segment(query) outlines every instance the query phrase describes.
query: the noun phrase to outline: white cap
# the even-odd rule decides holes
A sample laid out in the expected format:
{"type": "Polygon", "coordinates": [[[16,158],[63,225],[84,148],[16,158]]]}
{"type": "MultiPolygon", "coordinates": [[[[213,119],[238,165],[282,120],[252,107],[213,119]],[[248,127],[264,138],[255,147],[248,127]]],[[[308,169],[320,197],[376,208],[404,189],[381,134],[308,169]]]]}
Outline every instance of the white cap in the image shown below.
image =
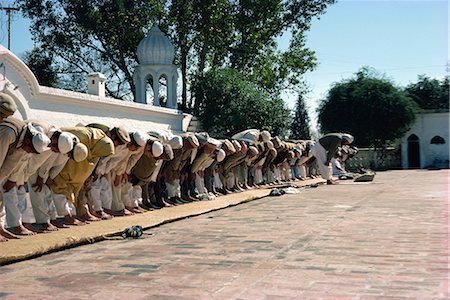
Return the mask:
{"type": "Polygon", "coordinates": [[[269,142],[271,138],[271,135],[269,131],[265,130],[260,133],[260,134],[263,141],[264,142],[269,142]]]}
{"type": "Polygon", "coordinates": [[[48,146],[51,142],[49,138],[43,133],[38,130],[30,123],[29,124],[28,122],[27,127],[30,132],[32,136],[32,144],[34,149],[37,153],[41,153],[45,151],[50,149],[48,146]]]}
{"type": "Polygon", "coordinates": [[[250,146],[249,149],[250,154],[254,155],[258,155],[259,153],[258,149],[256,147],[252,146],[250,146]]]}
{"type": "Polygon", "coordinates": [[[164,143],[167,143],[169,139],[170,133],[165,130],[159,129],[161,130],[155,129],[157,130],[152,130],[148,131],[148,134],[151,136],[155,137],[159,140],[164,143]]]}
{"type": "Polygon", "coordinates": [[[266,144],[268,148],[269,149],[273,149],[274,147],[274,146],[273,142],[269,140],[266,144]]]}
{"type": "Polygon", "coordinates": [[[168,143],[172,148],[173,149],[179,149],[183,147],[183,140],[181,136],[175,135],[169,139],[168,143]]]}
{"type": "Polygon", "coordinates": [[[223,149],[219,149],[217,153],[216,158],[217,162],[221,162],[225,159],[226,155],[225,151],[223,149]]]}
{"type": "Polygon", "coordinates": [[[51,142],[49,138],[44,134],[40,132],[39,132],[32,134],[32,142],[33,146],[37,153],[40,153],[45,152],[45,151],[50,149],[48,146],[51,142]]]}
{"type": "Polygon", "coordinates": [[[162,144],[160,142],[156,141],[154,141],[152,145],[152,154],[155,158],[160,157],[163,152],[164,148],[162,144]]]}
{"type": "Polygon", "coordinates": [[[74,161],[79,162],[83,161],[87,158],[88,154],[88,149],[83,143],[79,142],[73,146],[73,157],[74,161]]]}
{"type": "Polygon", "coordinates": [[[65,154],[69,152],[73,149],[73,139],[71,135],[65,132],[63,132],[59,135],[58,142],[58,148],[60,153],[65,154]]]}
{"type": "Polygon", "coordinates": [[[343,133],[342,135],[342,139],[346,141],[347,141],[348,144],[351,144],[353,142],[354,138],[353,136],[349,134],[343,133]]]}
{"type": "Polygon", "coordinates": [[[147,133],[138,130],[132,133],[132,137],[138,146],[143,147],[145,146],[147,142],[150,137],[147,133]]]}

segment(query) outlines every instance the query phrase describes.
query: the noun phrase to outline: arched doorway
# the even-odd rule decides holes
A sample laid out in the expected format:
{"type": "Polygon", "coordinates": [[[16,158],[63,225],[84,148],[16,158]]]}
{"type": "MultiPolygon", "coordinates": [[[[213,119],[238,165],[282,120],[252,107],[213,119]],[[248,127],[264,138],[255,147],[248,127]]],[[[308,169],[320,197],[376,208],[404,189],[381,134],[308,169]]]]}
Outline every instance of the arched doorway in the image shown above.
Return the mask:
{"type": "Polygon", "coordinates": [[[408,168],[420,168],[420,147],[419,138],[414,134],[413,134],[408,137],[408,168]]]}

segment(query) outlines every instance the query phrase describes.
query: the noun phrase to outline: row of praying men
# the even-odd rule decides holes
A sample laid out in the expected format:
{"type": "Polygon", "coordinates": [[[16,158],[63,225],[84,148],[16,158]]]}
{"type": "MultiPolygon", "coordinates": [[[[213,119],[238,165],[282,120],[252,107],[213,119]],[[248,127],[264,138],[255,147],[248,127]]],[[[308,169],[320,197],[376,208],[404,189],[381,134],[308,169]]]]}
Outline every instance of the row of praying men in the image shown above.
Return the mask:
{"type": "Polygon", "coordinates": [[[0,94],[0,241],[45,231],[52,231],[72,225],[81,225],[94,221],[139,213],[143,211],[204,200],[212,200],[217,196],[265,185],[300,179],[319,173],[328,183],[332,183],[332,160],[340,147],[352,143],[352,135],[337,133],[327,134],[317,141],[284,141],[264,130],[250,129],[237,133],[228,139],[216,139],[203,132],[199,133],[189,132],[177,134],[162,130],[128,131],[120,126],[111,127],[96,123],[59,128],[45,120],[20,120],[12,116],[17,109],[12,98],[5,94],[0,94]]]}

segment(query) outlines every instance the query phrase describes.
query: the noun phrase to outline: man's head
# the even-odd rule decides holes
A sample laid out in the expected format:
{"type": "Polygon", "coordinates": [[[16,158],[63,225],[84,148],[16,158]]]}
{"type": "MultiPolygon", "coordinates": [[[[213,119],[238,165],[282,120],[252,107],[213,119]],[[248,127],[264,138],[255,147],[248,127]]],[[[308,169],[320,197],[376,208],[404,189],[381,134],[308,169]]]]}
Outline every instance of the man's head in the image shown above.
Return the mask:
{"type": "Polygon", "coordinates": [[[205,154],[211,154],[219,147],[220,143],[218,140],[212,138],[208,138],[207,141],[203,147],[203,150],[205,154]]]}
{"type": "Polygon", "coordinates": [[[49,138],[43,133],[39,131],[29,122],[25,129],[26,131],[22,144],[22,148],[25,152],[30,153],[39,154],[45,151],[50,149],[49,145],[51,142],[49,138]]]}
{"type": "Polygon", "coordinates": [[[354,138],[352,135],[344,133],[343,135],[342,133],[342,144],[345,145],[351,144],[353,142],[354,138]]]}
{"type": "Polygon", "coordinates": [[[254,146],[250,146],[249,148],[248,146],[248,152],[247,154],[249,158],[253,158],[257,156],[259,153],[258,149],[254,146]]]}
{"type": "Polygon", "coordinates": [[[195,149],[199,147],[200,145],[200,144],[196,136],[192,134],[189,135],[184,137],[183,138],[183,147],[187,150],[195,149]]]}
{"type": "Polygon", "coordinates": [[[14,114],[17,109],[17,107],[12,97],[6,94],[2,93],[0,93],[0,122],[4,119],[14,114]]]}
{"type": "Polygon", "coordinates": [[[174,135],[169,138],[167,144],[171,146],[173,151],[174,150],[181,149],[183,146],[183,141],[182,137],[178,135],[174,135]]]}
{"type": "Polygon", "coordinates": [[[156,140],[149,139],[146,144],[144,151],[144,155],[145,155],[150,158],[156,158],[160,157],[164,150],[164,146],[158,141],[154,141],[156,140]]]}
{"type": "Polygon", "coordinates": [[[72,150],[67,153],[68,157],[76,162],[80,162],[85,160],[87,158],[89,151],[87,147],[82,143],[75,140],[74,141],[74,145],[72,150]]]}
{"type": "Polygon", "coordinates": [[[134,151],[141,147],[144,147],[146,144],[149,138],[150,138],[148,134],[142,131],[139,131],[139,130],[130,134],[130,139],[131,141],[127,146],[130,151],[134,151]]]}
{"type": "Polygon", "coordinates": [[[228,155],[236,153],[236,150],[232,143],[227,139],[226,139],[222,141],[221,149],[223,149],[224,150],[226,155],[228,155]]]}
{"type": "Polygon", "coordinates": [[[165,144],[163,148],[163,152],[160,156],[159,159],[165,160],[168,161],[173,159],[174,157],[173,151],[172,147],[168,144],[165,144]]]}
{"type": "Polygon", "coordinates": [[[223,149],[219,149],[217,150],[216,151],[216,161],[220,163],[221,162],[225,159],[226,155],[225,151],[223,149]]]}
{"type": "Polygon", "coordinates": [[[271,140],[271,135],[269,131],[265,130],[264,130],[262,131],[261,131],[260,135],[260,139],[261,141],[266,143],[267,142],[271,140]]]}
{"type": "Polygon", "coordinates": [[[110,137],[112,141],[113,141],[115,146],[124,145],[126,145],[131,142],[131,139],[129,133],[122,127],[115,127],[110,130],[110,137]]]}
{"type": "Polygon", "coordinates": [[[55,131],[54,132],[51,136],[50,141],[51,139],[50,147],[53,152],[58,152],[64,154],[68,153],[68,152],[72,151],[74,145],[73,136],[67,132],[55,131]]]}

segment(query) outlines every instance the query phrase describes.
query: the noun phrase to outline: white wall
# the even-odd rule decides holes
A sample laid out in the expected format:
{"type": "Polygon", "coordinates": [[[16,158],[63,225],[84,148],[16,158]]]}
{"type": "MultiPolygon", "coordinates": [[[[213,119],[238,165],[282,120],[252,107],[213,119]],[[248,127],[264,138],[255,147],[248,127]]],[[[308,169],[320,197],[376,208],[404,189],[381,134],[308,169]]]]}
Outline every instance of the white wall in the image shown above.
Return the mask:
{"type": "Polygon", "coordinates": [[[450,114],[448,111],[444,112],[422,111],[417,117],[416,121],[402,139],[402,166],[404,169],[408,168],[408,138],[412,133],[419,137],[420,157],[420,168],[427,168],[432,166],[437,167],[448,167],[449,153],[449,124],[450,114]],[[431,144],[431,139],[436,136],[440,136],[445,140],[445,144],[431,144]]]}
{"type": "Polygon", "coordinates": [[[6,84],[3,91],[14,98],[18,107],[18,111],[15,116],[24,119],[43,119],[60,126],[74,126],[79,123],[85,124],[94,122],[112,126],[123,126],[129,130],[137,130],[167,129],[177,132],[186,131],[191,116],[175,109],[164,108],[93,95],[40,86],[31,70],[18,58],[6,48],[0,45],[0,65],[3,64],[4,68],[0,68],[0,81],[6,84]]]}

